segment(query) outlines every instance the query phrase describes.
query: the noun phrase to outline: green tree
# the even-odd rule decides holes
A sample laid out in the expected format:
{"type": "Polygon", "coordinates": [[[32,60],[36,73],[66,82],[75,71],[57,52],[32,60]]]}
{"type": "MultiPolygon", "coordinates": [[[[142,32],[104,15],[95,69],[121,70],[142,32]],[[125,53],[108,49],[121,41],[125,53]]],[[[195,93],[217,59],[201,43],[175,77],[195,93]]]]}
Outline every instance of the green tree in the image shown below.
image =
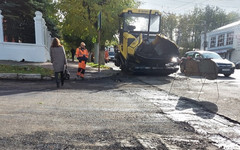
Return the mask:
{"type": "Polygon", "coordinates": [[[177,34],[177,44],[178,44],[183,47],[187,47],[191,46],[189,44],[191,34],[192,26],[190,22],[190,20],[189,15],[183,15],[179,17],[179,23],[177,29],[178,27],[177,34]]]}
{"type": "Polygon", "coordinates": [[[240,14],[239,14],[235,12],[231,12],[227,14],[227,22],[229,23],[240,20],[240,14]]]}
{"type": "Polygon", "coordinates": [[[177,15],[172,13],[165,15],[162,16],[162,22],[163,34],[165,34],[167,36],[172,40],[173,40],[174,32],[174,31],[176,28],[178,23],[177,19],[177,15]]]}
{"type": "Polygon", "coordinates": [[[19,39],[20,40],[25,43],[35,43],[35,35],[34,22],[33,18],[35,15],[35,11],[41,11],[48,27],[52,33],[54,35],[58,35],[58,31],[56,28],[58,18],[54,16],[57,11],[55,8],[55,4],[50,0],[1,0],[0,3],[0,8],[3,12],[4,20],[4,27],[5,29],[4,34],[8,37],[8,41],[12,41],[13,38],[17,43],[19,39]]]}
{"type": "Polygon", "coordinates": [[[97,30],[96,28],[97,16],[100,11],[102,12],[102,19],[101,40],[101,44],[103,47],[107,40],[110,41],[114,38],[113,35],[117,33],[119,22],[119,18],[118,16],[123,9],[130,7],[134,7],[137,3],[133,0],[90,0],[92,1],[86,0],[80,0],[76,1],[68,0],[59,0],[58,8],[59,8],[63,16],[62,29],[62,33],[65,37],[64,40],[68,40],[69,44],[78,44],[73,46],[79,46],[80,43],[71,42],[71,40],[76,40],[77,38],[82,40],[86,42],[86,41],[90,40],[90,42],[95,43],[97,42],[97,30]]]}
{"type": "Polygon", "coordinates": [[[201,42],[200,36],[203,31],[205,30],[204,26],[205,24],[205,20],[202,19],[201,16],[203,12],[202,9],[196,8],[194,8],[194,10],[190,16],[189,14],[189,25],[191,29],[190,31],[189,29],[189,33],[191,37],[190,38],[190,42],[192,47],[190,47],[190,49],[197,48],[199,48],[199,46],[201,42]]]}
{"type": "Polygon", "coordinates": [[[59,28],[58,26],[60,18],[58,12],[58,10],[56,6],[57,3],[52,0],[33,0],[34,9],[35,11],[37,10],[43,13],[43,18],[45,19],[48,29],[51,33],[52,37],[60,37],[59,28]]]}
{"type": "Polygon", "coordinates": [[[177,37],[177,44],[182,47],[183,47],[184,50],[191,50],[195,48],[199,49],[202,43],[201,42],[201,35],[205,32],[209,32],[215,29],[240,19],[240,18],[239,14],[233,12],[229,13],[228,14],[221,9],[217,7],[206,6],[204,9],[196,8],[191,13],[178,16],[177,37]]]}
{"type": "Polygon", "coordinates": [[[4,28],[6,29],[4,33],[8,38],[8,41],[12,41],[13,39],[17,42],[19,40],[21,40],[23,42],[27,42],[34,43],[35,41],[35,37],[33,33],[34,33],[34,23],[32,18],[34,13],[34,11],[32,9],[32,4],[30,0],[21,1],[9,0],[2,0],[0,3],[0,9],[2,10],[4,18],[4,28]]]}

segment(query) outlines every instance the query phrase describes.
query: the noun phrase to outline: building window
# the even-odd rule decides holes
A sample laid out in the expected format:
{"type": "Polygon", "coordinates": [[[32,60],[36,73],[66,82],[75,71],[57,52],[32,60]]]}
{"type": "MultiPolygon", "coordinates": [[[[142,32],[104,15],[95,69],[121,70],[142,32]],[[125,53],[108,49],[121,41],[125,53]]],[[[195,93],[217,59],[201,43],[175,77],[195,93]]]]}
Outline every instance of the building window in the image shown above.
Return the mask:
{"type": "Polygon", "coordinates": [[[210,48],[211,48],[215,47],[216,43],[216,37],[211,37],[211,39],[210,48]]]}
{"type": "Polygon", "coordinates": [[[218,36],[218,42],[217,46],[220,47],[220,46],[224,46],[224,39],[225,35],[223,34],[222,34],[218,36]]]}
{"type": "Polygon", "coordinates": [[[227,40],[226,45],[232,45],[233,44],[233,40],[234,34],[232,31],[231,33],[227,33],[227,40]]]}

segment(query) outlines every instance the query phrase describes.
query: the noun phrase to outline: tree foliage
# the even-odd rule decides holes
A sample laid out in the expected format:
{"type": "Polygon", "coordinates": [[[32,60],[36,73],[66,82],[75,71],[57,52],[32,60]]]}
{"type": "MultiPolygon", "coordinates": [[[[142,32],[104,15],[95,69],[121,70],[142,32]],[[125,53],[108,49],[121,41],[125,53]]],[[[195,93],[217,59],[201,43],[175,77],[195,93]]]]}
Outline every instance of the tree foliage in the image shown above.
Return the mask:
{"type": "Polygon", "coordinates": [[[163,33],[165,34],[171,38],[172,33],[175,29],[176,37],[176,43],[186,51],[191,50],[195,48],[199,49],[202,43],[201,42],[201,35],[205,32],[209,32],[215,29],[225,25],[231,23],[240,19],[240,15],[234,12],[228,13],[225,12],[221,9],[217,7],[206,6],[204,9],[197,8],[197,7],[190,13],[177,16],[173,14],[167,15],[163,17],[163,20],[165,20],[165,24],[163,27],[163,33]],[[173,20],[177,20],[177,26],[175,21],[173,20]]]}
{"type": "Polygon", "coordinates": [[[102,18],[101,41],[101,45],[104,45],[105,41],[110,41],[113,39],[113,35],[117,33],[119,22],[119,18],[118,16],[123,9],[130,7],[134,7],[137,3],[133,0],[78,0],[59,0],[58,8],[59,8],[63,16],[62,29],[62,33],[67,41],[75,46],[79,46],[79,43],[74,42],[74,40],[79,39],[89,43],[95,43],[97,40],[97,30],[96,28],[97,16],[100,11],[102,12],[102,18]]]}
{"type": "Polygon", "coordinates": [[[162,20],[163,26],[162,24],[163,31],[162,29],[163,33],[164,34],[170,38],[172,40],[173,40],[174,32],[175,28],[176,29],[178,21],[177,23],[177,15],[172,13],[170,14],[164,15],[162,16],[162,20]]]}
{"type": "Polygon", "coordinates": [[[32,34],[30,33],[34,33],[34,23],[32,17],[34,13],[34,12],[32,9],[32,4],[30,0],[21,1],[9,0],[2,0],[0,4],[0,8],[4,17],[4,28],[6,29],[5,34],[9,38],[8,41],[12,41],[12,39],[15,39],[16,41],[20,40],[23,42],[27,42],[34,43],[35,41],[35,36],[32,34]]]}
{"type": "Polygon", "coordinates": [[[51,33],[52,37],[60,37],[59,28],[58,26],[60,18],[58,14],[58,10],[56,6],[57,3],[52,0],[33,0],[34,11],[35,10],[37,10],[43,13],[43,18],[45,19],[48,29],[51,33]]]}
{"type": "Polygon", "coordinates": [[[48,27],[48,28],[54,36],[58,35],[58,31],[56,27],[56,25],[58,21],[58,19],[55,14],[56,14],[57,10],[55,8],[55,4],[51,1],[53,0],[1,0],[0,3],[0,10],[2,10],[2,14],[4,17],[4,21],[5,32],[4,34],[8,36],[8,41],[12,41],[12,39],[15,39],[16,43],[19,39],[23,42],[31,43],[35,43],[35,35],[34,22],[33,18],[35,15],[35,11],[41,11],[48,27]]]}

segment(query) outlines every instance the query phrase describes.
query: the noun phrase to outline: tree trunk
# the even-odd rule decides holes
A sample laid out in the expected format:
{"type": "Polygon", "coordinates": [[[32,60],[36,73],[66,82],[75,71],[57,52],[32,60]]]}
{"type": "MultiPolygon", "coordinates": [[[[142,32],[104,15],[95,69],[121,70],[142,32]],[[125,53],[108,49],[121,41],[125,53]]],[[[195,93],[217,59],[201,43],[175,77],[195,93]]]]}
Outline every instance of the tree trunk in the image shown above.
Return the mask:
{"type": "Polygon", "coordinates": [[[100,64],[103,65],[105,64],[105,46],[103,45],[101,45],[100,50],[99,54],[100,52],[100,64]]]}

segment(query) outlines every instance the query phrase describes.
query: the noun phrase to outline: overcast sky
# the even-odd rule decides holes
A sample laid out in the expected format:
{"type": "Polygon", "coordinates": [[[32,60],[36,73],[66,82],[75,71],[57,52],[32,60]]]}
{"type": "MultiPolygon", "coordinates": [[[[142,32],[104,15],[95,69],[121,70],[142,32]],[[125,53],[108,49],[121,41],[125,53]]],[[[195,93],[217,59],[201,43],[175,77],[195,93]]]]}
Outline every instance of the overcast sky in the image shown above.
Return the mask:
{"type": "Polygon", "coordinates": [[[140,7],[140,8],[149,9],[156,9],[166,13],[170,13],[185,14],[191,12],[194,8],[196,6],[202,8],[203,8],[207,5],[213,6],[217,6],[226,11],[226,12],[230,12],[232,11],[236,12],[240,14],[240,0],[137,0],[143,3],[142,4],[140,7]]]}

